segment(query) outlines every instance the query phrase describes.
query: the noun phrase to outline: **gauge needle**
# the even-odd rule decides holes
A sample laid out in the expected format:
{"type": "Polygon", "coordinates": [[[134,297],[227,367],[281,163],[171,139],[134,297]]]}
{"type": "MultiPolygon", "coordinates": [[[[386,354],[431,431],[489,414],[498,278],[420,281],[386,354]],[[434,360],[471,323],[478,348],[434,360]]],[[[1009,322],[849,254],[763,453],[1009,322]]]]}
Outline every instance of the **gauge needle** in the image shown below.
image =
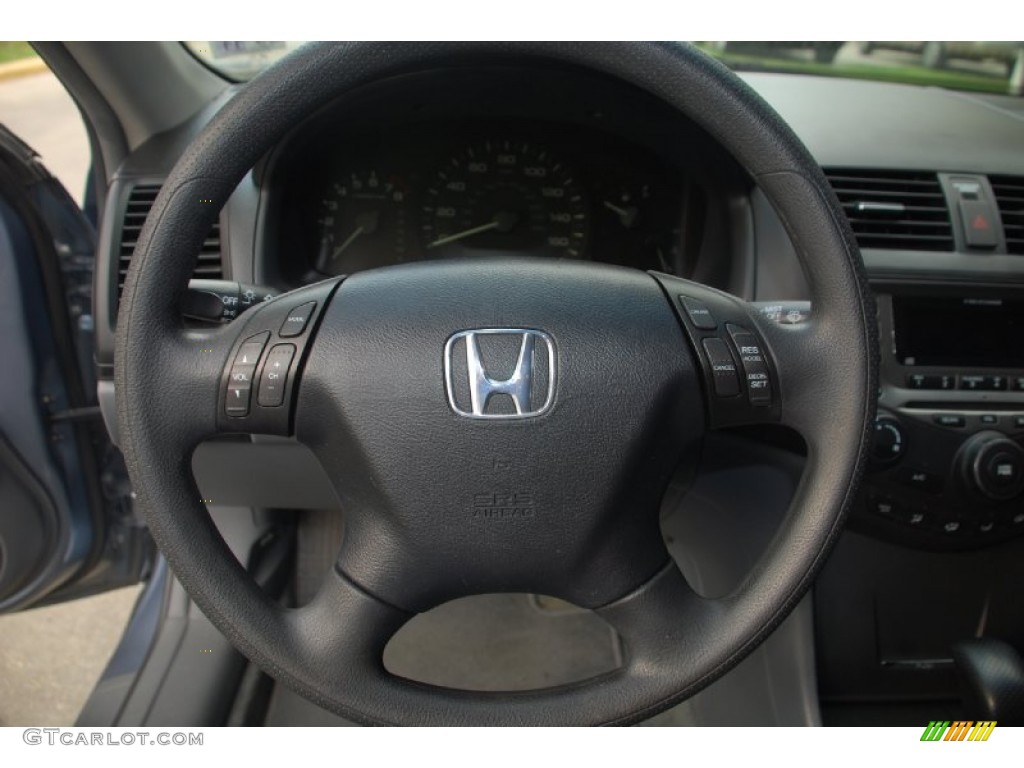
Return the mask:
{"type": "Polygon", "coordinates": [[[618,215],[623,226],[630,229],[635,223],[638,215],[638,209],[634,206],[624,208],[614,204],[609,201],[604,201],[602,205],[618,215]]]}
{"type": "Polygon", "coordinates": [[[474,235],[493,230],[498,230],[504,232],[510,231],[519,220],[518,214],[509,212],[503,212],[496,215],[491,222],[450,235],[442,237],[428,244],[426,248],[432,248],[461,240],[474,235]]]}
{"type": "Polygon", "coordinates": [[[370,235],[374,234],[377,228],[379,217],[378,212],[373,211],[360,214],[356,217],[357,228],[345,241],[334,250],[331,256],[331,261],[335,260],[359,237],[364,234],[370,235]]]}
{"type": "Polygon", "coordinates": [[[356,240],[365,231],[363,226],[359,226],[344,242],[333,251],[331,258],[332,260],[336,260],[352,242],[356,240]]]}

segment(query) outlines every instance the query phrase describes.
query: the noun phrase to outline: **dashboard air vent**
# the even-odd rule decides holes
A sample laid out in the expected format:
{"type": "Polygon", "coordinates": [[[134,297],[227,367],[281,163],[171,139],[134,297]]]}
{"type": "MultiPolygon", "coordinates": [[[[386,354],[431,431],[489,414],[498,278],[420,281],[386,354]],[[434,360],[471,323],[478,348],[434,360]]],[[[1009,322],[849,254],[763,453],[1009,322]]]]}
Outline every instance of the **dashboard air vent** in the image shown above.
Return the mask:
{"type": "MultiPolygon", "coordinates": [[[[118,257],[118,297],[120,298],[131,259],[144,223],[161,188],[159,184],[138,184],[132,188],[127,200],[122,224],[118,257]]],[[[223,275],[219,225],[215,224],[203,244],[193,276],[197,278],[212,279],[220,279],[223,275]]]]}
{"type": "Polygon", "coordinates": [[[948,206],[936,173],[907,171],[867,171],[859,169],[826,169],[825,173],[842,205],[860,246],[864,248],[929,251],[954,251],[954,241],[948,206]]]}
{"type": "Polygon", "coordinates": [[[1002,220],[1008,253],[1024,255],[1024,177],[991,176],[989,180],[995,196],[1002,220]]]}

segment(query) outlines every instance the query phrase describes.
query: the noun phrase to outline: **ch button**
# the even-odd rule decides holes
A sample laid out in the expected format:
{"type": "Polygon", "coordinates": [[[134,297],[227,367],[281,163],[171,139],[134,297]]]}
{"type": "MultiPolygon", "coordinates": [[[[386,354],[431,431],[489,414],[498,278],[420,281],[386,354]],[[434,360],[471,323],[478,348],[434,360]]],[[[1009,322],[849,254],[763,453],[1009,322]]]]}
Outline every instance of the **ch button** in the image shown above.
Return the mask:
{"type": "Polygon", "coordinates": [[[295,346],[291,344],[278,344],[271,348],[268,354],[260,376],[258,396],[258,404],[263,407],[275,407],[283,404],[287,382],[288,371],[296,350],[295,346]]]}

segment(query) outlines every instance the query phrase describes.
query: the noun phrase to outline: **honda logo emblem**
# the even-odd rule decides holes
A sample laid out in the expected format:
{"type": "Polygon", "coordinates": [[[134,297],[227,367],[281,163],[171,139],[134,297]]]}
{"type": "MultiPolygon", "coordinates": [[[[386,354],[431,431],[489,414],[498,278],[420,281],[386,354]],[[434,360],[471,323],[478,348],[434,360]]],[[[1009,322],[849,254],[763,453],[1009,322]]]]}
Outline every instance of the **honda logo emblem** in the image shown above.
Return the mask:
{"type": "Polygon", "coordinates": [[[555,382],[555,365],[554,346],[550,336],[541,331],[525,329],[475,329],[457,333],[448,339],[444,351],[445,380],[449,403],[455,412],[466,417],[482,419],[512,419],[538,416],[549,409],[553,401],[555,382]],[[496,396],[504,396],[502,405],[496,396]]]}

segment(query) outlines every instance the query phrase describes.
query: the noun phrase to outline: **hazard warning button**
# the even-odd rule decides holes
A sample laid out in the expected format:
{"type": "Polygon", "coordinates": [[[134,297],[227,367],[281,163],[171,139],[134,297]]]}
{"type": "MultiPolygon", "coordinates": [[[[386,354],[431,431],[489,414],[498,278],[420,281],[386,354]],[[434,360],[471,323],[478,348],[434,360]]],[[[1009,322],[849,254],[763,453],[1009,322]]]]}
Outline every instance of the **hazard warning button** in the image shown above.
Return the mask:
{"type": "Polygon", "coordinates": [[[976,200],[960,199],[958,203],[960,216],[964,231],[966,244],[970,247],[991,249],[997,246],[999,241],[997,221],[993,209],[987,202],[976,200]]]}

